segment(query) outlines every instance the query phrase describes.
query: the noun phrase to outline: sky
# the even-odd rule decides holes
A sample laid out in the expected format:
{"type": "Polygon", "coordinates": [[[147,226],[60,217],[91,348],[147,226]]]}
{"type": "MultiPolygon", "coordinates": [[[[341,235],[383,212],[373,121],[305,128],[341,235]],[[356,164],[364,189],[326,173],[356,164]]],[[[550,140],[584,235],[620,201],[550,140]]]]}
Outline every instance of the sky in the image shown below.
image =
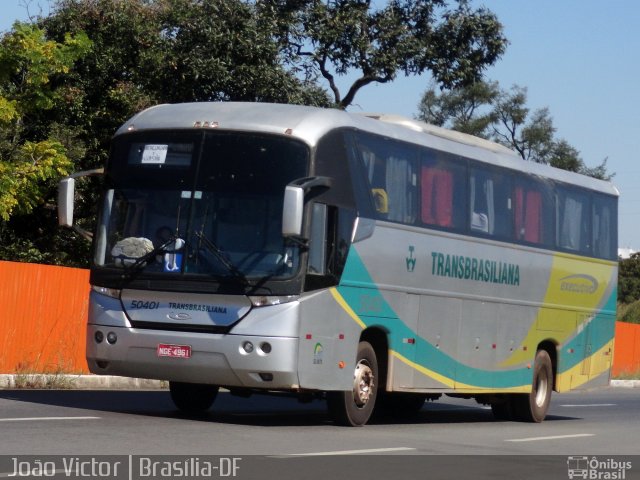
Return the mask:
{"type": "MultiPolygon", "coordinates": [[[[597,166],[607,157],[607,170],[615,175],[612,181],[620,191],[619,212],[619,246],[640,250],[640,120],[640,36],[637,31],[640,20],[640,0],[471,0],[474,6],[484,6],[496,14],[510,43],[504,56],[484,73],[487,79],[498,82],[503,89],[516,85],[527,88],[530,110],[547,107],[553,119],[557,137],[562,138],[579,151],[587,166],[597,166]]],[[[430,84],[430,76],[400,78],[390,84],[366,86],[358,94],[350,111],[392,113],[415,117],[421,96],[430,84]]],[[[29,4],[29,13],[49,13],[49,2],[45,0],[0,0],[0,32],[8,30],[16,19],[24,19],[28,16],[24,5],[29,4]]]]}

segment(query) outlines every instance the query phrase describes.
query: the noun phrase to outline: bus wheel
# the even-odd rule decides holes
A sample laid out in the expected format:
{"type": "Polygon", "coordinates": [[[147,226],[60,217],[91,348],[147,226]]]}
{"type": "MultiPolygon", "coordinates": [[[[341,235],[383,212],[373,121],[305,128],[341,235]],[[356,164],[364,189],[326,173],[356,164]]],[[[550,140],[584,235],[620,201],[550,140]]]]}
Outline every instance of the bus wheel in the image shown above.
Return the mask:
{"type": "Polygon", "coordinates": [[[327,402],[330,414],[336,423],[347,426],[361,426],[366,424],[373,412],[377,396],[378,380],[378,368],[376,355],[372,346],[366,340],[359,343],[353,382],[353,387],[352,391],[328,392],[327,397],[327,402]]]}
{"type": "Polygon", "coordinates": [[[192,415],[197,414],[201,414],[208,410],[212,405],[218,393],[219,387],[214,385],[175,382],[171,381],[169,386],[171,397],[175,405],[179,410],[192,415]]]}
{"type": "Polygon", "coordinates": [[[518,420],[539,423],[543,421],[546,416],[550,403],[553,384],[553,372],[551,359],[548,353],[544,350],[539,350],[535,356],[532,389],[529,394],[517,394],[513,396],[513,403],[514,415],[518,420]]]}

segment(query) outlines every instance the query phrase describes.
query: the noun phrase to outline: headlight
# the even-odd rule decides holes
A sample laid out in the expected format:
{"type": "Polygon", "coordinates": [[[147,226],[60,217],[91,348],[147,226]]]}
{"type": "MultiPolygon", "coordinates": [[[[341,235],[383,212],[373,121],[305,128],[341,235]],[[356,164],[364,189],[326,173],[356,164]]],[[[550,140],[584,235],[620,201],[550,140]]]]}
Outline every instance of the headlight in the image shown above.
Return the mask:
{"type": "Polygon", "coordinates": [[[299,296],[295,295],[290,295],[288,296],[250,296],[249,298],[253,306],[256,307],[270,306],[282,304],[292,302],[298,300],[299,296]]]}
{"type": "Polygon", "coordinates": [[[119,299],[120,298],[121,290],[97,286],[91,286],[92,290],[97,293],[103,295],[113,298],[119,299]]]}

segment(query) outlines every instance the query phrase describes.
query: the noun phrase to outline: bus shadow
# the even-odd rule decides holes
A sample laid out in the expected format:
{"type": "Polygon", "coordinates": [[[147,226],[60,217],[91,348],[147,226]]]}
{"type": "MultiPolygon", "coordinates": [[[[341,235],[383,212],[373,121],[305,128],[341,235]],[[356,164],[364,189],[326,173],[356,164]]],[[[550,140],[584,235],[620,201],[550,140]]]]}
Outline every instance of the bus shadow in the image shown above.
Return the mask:
{"type": "MultiPolygon", "coordinates": [[[[119,414],[144,416],[162,419],[192,421],[216,424],[240,425],[266,427],[303,427],[329,425],[333,424],[327,412],[325,401],[315,400],[309,403],[299,403],[295,398],[258,395],[248,398],[238,398],[226,392],[221,392],[211,410],[199,416],[189,416],[176,409],[167,391],[125,391],[95,390],[0,390],[0,399],[39,404],[72,409],[105,412],[119,414]]],[[[410,416],[404,416],[376,413],[370,421],[369,425],[396,425],[497,423],[490,409],[470,402],[469,406],[458,403],[448,403],[446,400],[426,403],[420,411],[410,416]]],[[[556,415],[549,415],[545,421],[557,421],[580,420],[582,418],[556,415]]]]}

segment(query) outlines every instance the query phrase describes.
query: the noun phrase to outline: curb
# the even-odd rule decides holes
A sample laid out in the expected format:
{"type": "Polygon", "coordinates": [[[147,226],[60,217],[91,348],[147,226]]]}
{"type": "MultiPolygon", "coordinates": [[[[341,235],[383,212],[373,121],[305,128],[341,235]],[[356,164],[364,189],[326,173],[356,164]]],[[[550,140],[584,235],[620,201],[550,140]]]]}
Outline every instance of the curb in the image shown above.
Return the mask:
{"type": "Polygon", "coordinates": [[[165,381],[115,376],[89,375],[53,374],[0,374],[0,389],[49,389],[82,390],[144,390],[167,389],[169,384],[165,381]],[[18,382],[21,386],[16,386],[18,382]]]}
{"type": "MultiPolygon", "coordinates": [[[[48,389],[101,390],[156,390],[168,388],[168,382],[164,381],[116,376],[53,374],[0,374],[0,389],[33,389],[44,388],[48,389]],[[16,387],[16,380],[25,386],[16,387]],[[56,385],[63,385],[57,388],[56,385]]],[[[610,382],[610,387],[623,388],[640,388],[640,380],[614,380],[610,382]]]]}
{"type": "Polygon", "coordinates": [[[611,387],[633,388],[639,388],[640,386],[640,380],[615,380],[615,379],[610,382],[611,387]]]}

